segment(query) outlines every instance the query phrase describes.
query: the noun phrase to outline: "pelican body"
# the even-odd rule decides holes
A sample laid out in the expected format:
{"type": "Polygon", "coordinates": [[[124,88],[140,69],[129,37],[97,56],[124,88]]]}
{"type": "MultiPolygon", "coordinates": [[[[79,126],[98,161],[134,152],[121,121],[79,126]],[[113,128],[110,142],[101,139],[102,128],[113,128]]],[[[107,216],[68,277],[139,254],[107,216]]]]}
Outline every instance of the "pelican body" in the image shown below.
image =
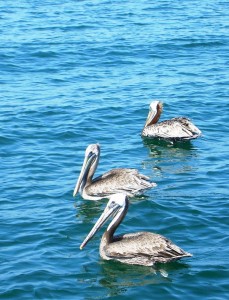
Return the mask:
{"type": "Polygon", "coordinates": [[[163,104],[159,101],[153,101],[150,105],[149,112],[146,121],[145,125],[142,131],[142,136],[152,138],[159,138],[173,140],[189,140],[194,139],[200,136],[201,132],[188,118],[182,117],[178,117],[167,120],[157,123],[163,110],[163,104]]]}
{"type": "Polygon", "coordinates": [[[139,232],[130,234],[126,234],[118,236],[113,236],[116,230],[126,215],[128,208],[128,197],[124,194],[116,194],[111,196],[104,211],[94,226],[81,245],[80,250],[87,244],[106,221],[113,215],[113,218],[102,237],[100,245],[100,256],[106,260],[115,260],[123,263],[135,265],[153,266],[156,262],[164,263],[180,259],[184,257],[188,257],[192,256],[190,253],[186,252],[177,246],[168,239],[161,235],[149,232],[139,232]]]}
{"type": "Polygon", "coordinates": [[[92,144],[87,147],[85,153],[85,157],[81,171],[73,193],[73,197],[79,192],[84,199],[91,200],[98,200],[103,198],[107,198],[111,195],[117,193],[124,193],[131,197],[135,195],[140,194],[145,190],[156,186],[156,184],[150,181],[148,177],[139,173],[136,169],[124,168],[114,169],[105,173],[97,178],[93,179],[93,176],[96,170],[99,161],[100,153],[100,146],[97,144],[92,144]]]}

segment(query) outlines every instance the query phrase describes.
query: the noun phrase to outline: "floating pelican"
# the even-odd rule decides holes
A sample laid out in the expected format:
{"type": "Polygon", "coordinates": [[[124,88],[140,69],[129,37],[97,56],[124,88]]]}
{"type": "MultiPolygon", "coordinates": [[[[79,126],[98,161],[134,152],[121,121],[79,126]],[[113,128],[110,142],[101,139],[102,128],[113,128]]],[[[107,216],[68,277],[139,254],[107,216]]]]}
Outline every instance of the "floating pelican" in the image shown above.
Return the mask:
{"type": "Polygon", "coordinates": [[[128,208],[128,197],[123,194],[116,194],[111,196],[104,211],[79,248],[82,249],[96,233],[105,222],[107,221],[109,217],[113,216],[113,218],[102,237],[100,245],[100,256],[106,260],[116,260],[124,263],[138,265],[151,266],[158,262],[164,263],[183,258],[192,256],[190,253],[186,252],[161,235],[149,232],[139,232],[130,234],[126,234],[114,237],[114,233],[126,215],[128,208]]]}
{"type": "Polygon", "coordinates": [[[141,174],[135,169],[124,168],[114,169],[105,173],[97,178],[93,179],[92,178],[95,172],[99,161],[100,153],[100,146],[97,144],[92,144],[87,147],[85,153],[85,157],[81,171],[73,193],[73,197],[79,192],[84,199],[91,200],[98,200],[102,198],[106,198],[113,194],[122,192],[131,197],[137,194],[141,193],[146,189],[151,188],[156,186],[156,184],[149,181],[149,177],[141,174]]]}
{"type": "Polygon", "coordinates": [[[142,132],[142,136],[144,137],[157,138],[161,138],[175,140],[187,140],[194,139],[200,136],[201,132],[189,119],[182,117],[178,117],[168,120],[157,123],[163,110],[163,106],[161,102],[157,101],[153,101],[150,105],[149,113],[144,127],[142,132]]]}

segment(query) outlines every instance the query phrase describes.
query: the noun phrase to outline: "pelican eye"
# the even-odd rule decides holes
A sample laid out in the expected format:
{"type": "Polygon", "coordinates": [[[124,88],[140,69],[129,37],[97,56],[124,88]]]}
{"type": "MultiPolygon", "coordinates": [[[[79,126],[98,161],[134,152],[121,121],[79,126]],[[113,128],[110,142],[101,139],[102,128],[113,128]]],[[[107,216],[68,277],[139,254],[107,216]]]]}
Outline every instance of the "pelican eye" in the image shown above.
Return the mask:
{"type": "Polygon", "coordinates": [[[91,151],[92,152],[89,152],[88,156],[88,160],[91,161],[92,164],[96,159],[96,154],[95,153],[91,151]]]}
{"type": "Polygon", "coordinates": [[[88,155],[88,157],[94,156],[92,155],[94,154],[91,150],[88,155]]]}
{"type": "Polygon", "coordinates": [[[109,206],[109,208],[113,208],[117,205],[116,204],[115,202],[111,202],[109,206]]]}

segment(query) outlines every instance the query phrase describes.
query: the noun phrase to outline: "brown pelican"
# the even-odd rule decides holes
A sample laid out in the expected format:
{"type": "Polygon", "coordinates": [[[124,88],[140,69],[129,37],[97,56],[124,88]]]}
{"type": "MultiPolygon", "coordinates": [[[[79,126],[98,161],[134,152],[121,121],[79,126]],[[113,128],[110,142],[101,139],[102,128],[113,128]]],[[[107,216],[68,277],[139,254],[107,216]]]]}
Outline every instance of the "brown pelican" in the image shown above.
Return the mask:
{"type": "Polygon", "coordinates": [[[81,171],[73,193],[73,197],[79,192],[84,199],[91,200],[98,200],[102,198],[107,198],[113,194],[122,192],[131,197],[137,194],[141,193],[146,189],[151,188],[156,186],[156,184],[149,181],[149,177],[141,174],[135,169],[125,168],[114,169],[105,173],[97,178],[93,179],[92,178],[95,172],[99,161],[100,153],[100,148],[99,144],[92,144],[87,147],[85,153],[85,157],[81,171]]]}
{"type": "Polygon", "coordinates": [[[163,106],[161,102],[157,101],[153,101],[150,105],[149,112],[145,125],[142,132],[142,137],[159,138],[174,140],[187,140],[194,139],[200,136],[201,132],[189,119],[182,117],[178,117],[168,120],[157,123],[163,110],[163,106]]]}
{"type": "Polygon", "coordinates": [[[116,260],[124,263],[138,265],[151,266],[158,262],[164,263],[183,258],[192,256],[190,253],[186,252],[161,235],[149,232],[140,232],[115,236],[113,236],[116,230],[126,215],[128,208],[128,197],[123,194],[116,194],[111,196],[104,211],[79,248],[82,249],[108,219],[109,217],[113,216],[113,218],[102,237],[100,245],[100,256],[106,260],[116,260]]]}

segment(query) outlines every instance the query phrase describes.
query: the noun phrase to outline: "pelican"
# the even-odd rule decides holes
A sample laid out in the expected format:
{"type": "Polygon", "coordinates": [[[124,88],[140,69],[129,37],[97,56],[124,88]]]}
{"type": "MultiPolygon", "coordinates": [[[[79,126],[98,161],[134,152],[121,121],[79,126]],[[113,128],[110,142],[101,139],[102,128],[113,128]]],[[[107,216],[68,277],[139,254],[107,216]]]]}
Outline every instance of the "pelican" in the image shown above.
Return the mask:
{"type": "Polygon", "coordinates": [[[94,179],[92,179],[97,167],[99,161],[100,153],[100,148],[99,144],[92,144],[87,147],[85,153],[85,157],[81,171],[74,190],[73,195],[74,196],[79,192],[84,199],[91,200],[98,200],[102,198],[107,198],[111,195],[117,193],[122,192],[131,197],[135,195],[140,194],[146,189],[151,188],[156,186],[156,184],[149,181],[149,177],[141,174],[135,169],[125,168],[113,169],[94,179]]]}
{"type": "Polygon", "coordinates": [[[156,262],[164,263],[183,258],[192,256],[190,253],[186,252],[177,246],[168,239],[161,235],[149,232],[140,232],[115,236],[113,236],[116,230],[126,215],[128,208],[128,197],[124,194],[116,194],[111,196],[104,211],[79,248],[83,249],[85,246],[92,238],[104,223],[113,215],[113,220],[111,221],[102,237],[100,245],[100,256],[106,260],[115,260],[123,263],[136,265],[153,266],[156,262]]]}
{"type": "Polygon", "coordinates": [[[149,113],[145,125],[142,131],[142,136],[145,137],[156,138],[160,138],[174,140],[189,140],[194,139],[200,136],[201,132],[188,118],[180,117],[172,118],[171,120],[167,120],[157,123],[163,110],[163,104],[159,101],[154,101],[150,104],[149,113]]]}

